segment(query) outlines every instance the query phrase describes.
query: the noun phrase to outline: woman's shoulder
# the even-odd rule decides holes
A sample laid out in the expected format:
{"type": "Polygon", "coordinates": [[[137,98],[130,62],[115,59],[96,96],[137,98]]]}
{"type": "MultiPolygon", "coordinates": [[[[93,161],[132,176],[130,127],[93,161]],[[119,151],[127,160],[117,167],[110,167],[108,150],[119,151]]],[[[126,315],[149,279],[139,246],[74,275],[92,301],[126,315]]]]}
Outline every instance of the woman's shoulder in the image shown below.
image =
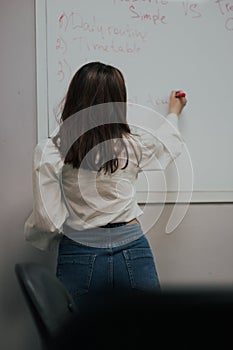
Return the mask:
{"type": "Polygon", "coordinates": [[[155,157],[158,157],[159,155],[162,151],[163,147],[152,130],[144,128],[133,128],[135,129],[131,129],[131,139],[133,143],[134,149],[135,150],[137,154],[137,158],[139,161],[139,166],[144,168],[145,164],[147,164],[149,160],[155,157]]]}
{"type": "Polygon", "coordinates": [[[36,145],[34,149],[34,165],[36,166],[40,165],[41,166],[45,164],[49,164],[55,167],[59,168],[63,165],[63,161],[60,152],[58,148],[54,143],[52,139],[53,138],[47,138],[39,141],[36,145]]]}

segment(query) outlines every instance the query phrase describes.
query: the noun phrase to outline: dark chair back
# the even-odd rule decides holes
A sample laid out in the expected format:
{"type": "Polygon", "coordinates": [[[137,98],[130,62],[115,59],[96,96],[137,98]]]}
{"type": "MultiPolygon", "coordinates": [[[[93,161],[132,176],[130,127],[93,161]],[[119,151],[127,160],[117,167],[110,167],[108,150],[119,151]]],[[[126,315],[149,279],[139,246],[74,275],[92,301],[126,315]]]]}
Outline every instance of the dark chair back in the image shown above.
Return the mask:
{"type": "Polygon", "coordinates": [[[76,306],[71,296],[65,287],[52,271],[47,267],[41,264],[32,262],[26,262],[24,263],[16,263],[15,268],[15,272],[22,291],[35,323],[44,349],[47,349],[47,344],[50,344],[57,336],[66,323],[73,318],[77,310],[76,306]]]}

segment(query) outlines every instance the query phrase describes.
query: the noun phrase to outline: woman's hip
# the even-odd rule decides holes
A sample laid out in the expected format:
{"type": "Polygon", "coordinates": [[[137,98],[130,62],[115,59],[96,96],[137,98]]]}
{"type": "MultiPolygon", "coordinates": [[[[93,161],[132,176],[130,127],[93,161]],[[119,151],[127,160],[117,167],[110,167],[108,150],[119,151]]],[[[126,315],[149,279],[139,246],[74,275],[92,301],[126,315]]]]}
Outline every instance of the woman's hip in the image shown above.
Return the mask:
{"type": "MultiPolygon", "coordinates": [[[[88,229],[80,230],[76,230],[68,226],[64,226],[64,236],[81,245],[90,247],[95,248],[111,248],[120,247],[124,245],[134,241],[143,236],[144,234],[140,225],[137,221],[136,223],[132,224],[113,227],[99,227],[88,229]]],[[[71,243],[64,238],[61,243],[64,245],[71,243]]]]}

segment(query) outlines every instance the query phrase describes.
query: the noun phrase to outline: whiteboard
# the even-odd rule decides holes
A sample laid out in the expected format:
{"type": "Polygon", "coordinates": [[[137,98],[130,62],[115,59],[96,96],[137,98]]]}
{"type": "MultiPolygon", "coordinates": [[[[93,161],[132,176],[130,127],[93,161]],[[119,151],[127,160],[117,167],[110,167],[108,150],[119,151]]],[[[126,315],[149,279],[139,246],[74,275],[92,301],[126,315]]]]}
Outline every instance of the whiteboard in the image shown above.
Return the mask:
{"type": "Polygon", "coordinates": [[[140,121],[140,113],[141,107],[148,112],[143,119],[143,125],[153,127],[154,115],[166,115],[168,111],[168,101],[171,90],[182,89],[186,92],[188,101],[179,121],[180,129],[185,142],[185,149],[182,155],[161,174],[150,169],[139,176],[137,191],[138,199],[142,202],[229,202],[233,202],[233,165],[231,153],[233,149],[233,100],[232,96],[233,86],[233,4],[224,0],[183,1],[149,0],[36,0],[37,109],[38,141],[51,135],[58,125],[59,109],[73,75],[81,65],[90,61],[100,61],[118,67],[124,75],[127,87],[128,100],[140,121]]]}

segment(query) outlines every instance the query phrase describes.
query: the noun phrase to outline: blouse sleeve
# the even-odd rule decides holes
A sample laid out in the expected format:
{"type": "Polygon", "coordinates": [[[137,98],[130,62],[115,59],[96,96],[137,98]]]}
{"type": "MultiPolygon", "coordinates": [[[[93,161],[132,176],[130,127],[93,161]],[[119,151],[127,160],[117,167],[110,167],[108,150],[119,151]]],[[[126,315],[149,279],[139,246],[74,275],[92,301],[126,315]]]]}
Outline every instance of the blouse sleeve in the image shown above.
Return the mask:
{"type": "Polygon", "coordinates": [[[141,147],[141,155],[139,163],[139,168],[142,170],[150,169],[157,170],[165,170],[170,163],[174,160],[181,154],[183,146],[183,142],[182,138],[178,129],[178,118],[176,114],[172,113],[167,116],[167,117],[164,123],[156,130],[152,130],[149,132],[141,133],[139,140],[141,147]]]}
{"type": "Polygon", "coordinates": [[[51,139],[48,139],[40,143],[35,147],[33,158],[33,209],[31,214],[25,223],[24,229],[25,239],[41,250],[50,250],[54,249],[61,236],[63,224],[68,216],[68,212],[63,197],[61,185],[61,176],[63,163],[59,151],[53,143],[51,139]]]}

